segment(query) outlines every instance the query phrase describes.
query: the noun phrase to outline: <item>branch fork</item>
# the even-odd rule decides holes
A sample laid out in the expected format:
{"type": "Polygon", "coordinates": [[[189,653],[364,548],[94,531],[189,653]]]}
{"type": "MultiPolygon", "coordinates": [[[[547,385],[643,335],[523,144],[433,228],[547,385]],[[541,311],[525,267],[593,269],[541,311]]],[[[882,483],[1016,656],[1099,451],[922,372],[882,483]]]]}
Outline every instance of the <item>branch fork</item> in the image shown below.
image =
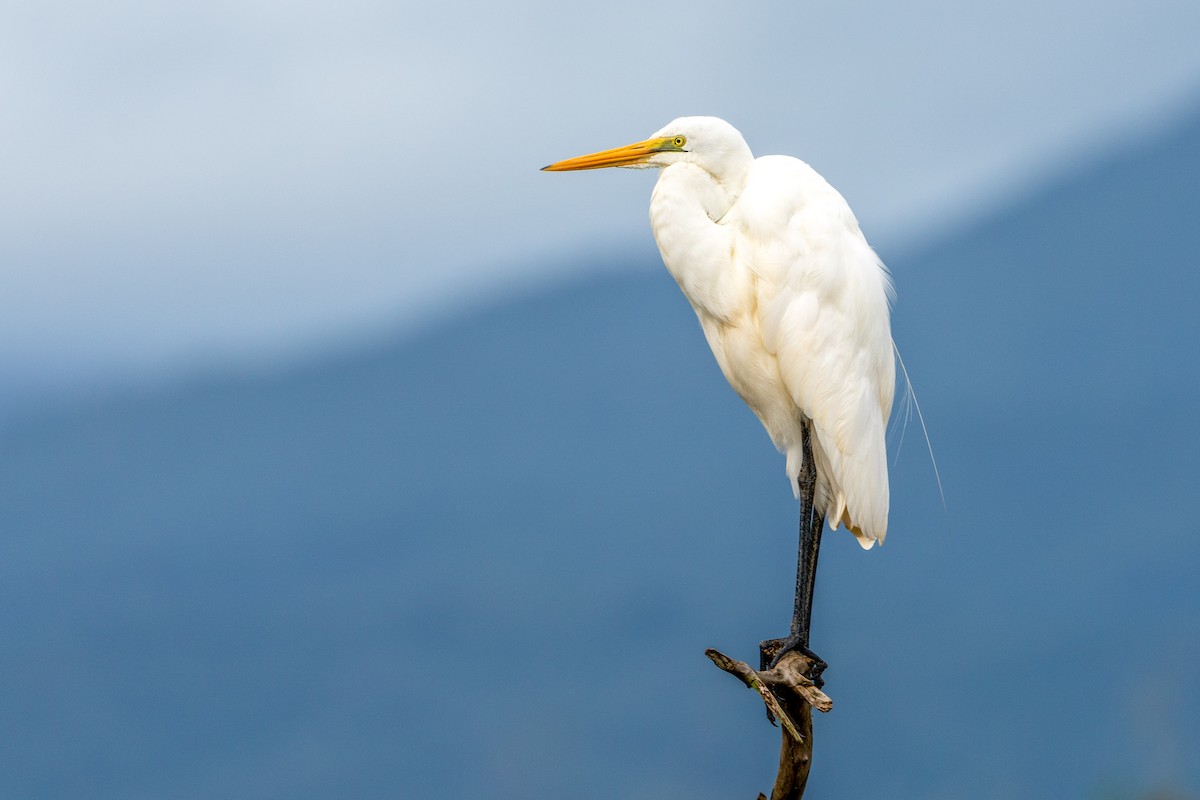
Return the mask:
{"type": "Polygon", "coordinates": [[[812,746],[812,707],[824,713],[832,710],[832,700],[806,676],[813,667],[813,660],[794,651],[786,653],[776,666],[769,670],[754,670],[747,663],[733,659],[710,647],[705,653],[716,666],[734,676],[759,694],[766,706],[768,717],[773,723],[777,719],[783,729],[779,770],[770,800],[799,800],[803,794],[811,764],[812,746]]]}

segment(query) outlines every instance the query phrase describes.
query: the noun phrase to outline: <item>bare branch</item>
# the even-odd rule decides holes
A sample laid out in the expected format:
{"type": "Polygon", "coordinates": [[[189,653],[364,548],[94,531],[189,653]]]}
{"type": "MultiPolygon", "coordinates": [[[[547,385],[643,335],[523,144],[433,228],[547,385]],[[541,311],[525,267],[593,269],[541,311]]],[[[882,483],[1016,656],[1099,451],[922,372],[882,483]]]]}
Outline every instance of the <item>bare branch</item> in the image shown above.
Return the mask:
{"type": "MultiPolygon", "coordinates": [[[[783,729],[779,770],[770,800],[801,800],[811,764],[812,746],[812,707],[827,713],[832,707],[832,700],[806,676],[814,663],[805,656],[792,652],[785,654],[776,667],[770,670],[757,671],[744,662],[733,659],[710,647],[705,653],[719,668],[739,678],[745,685],[758,693],[766,705],[769,719],[778,719],[783,729]]],[[[760,800],[767,800],[760,793],[760,800]]]]}

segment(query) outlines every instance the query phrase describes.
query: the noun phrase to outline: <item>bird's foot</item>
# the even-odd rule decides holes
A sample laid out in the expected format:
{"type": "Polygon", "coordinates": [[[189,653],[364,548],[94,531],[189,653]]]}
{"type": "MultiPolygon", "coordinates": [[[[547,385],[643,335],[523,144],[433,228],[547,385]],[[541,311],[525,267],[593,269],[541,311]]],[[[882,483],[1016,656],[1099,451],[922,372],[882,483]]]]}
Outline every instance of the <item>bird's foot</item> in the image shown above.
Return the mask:
{"type": "Polygon", "coordinates": [[[801,639],[799,635],[793,634],[784,638],[765,640],[760,643],[760,669],[764,671],[774,668],[785,654],[793,652],[806,657],[811,661],[811,665],[806,675],[818,689],[824,686],[824,681],[821,676],[828,666],[826,662],[805,646],[801,645],[801,639]]]}

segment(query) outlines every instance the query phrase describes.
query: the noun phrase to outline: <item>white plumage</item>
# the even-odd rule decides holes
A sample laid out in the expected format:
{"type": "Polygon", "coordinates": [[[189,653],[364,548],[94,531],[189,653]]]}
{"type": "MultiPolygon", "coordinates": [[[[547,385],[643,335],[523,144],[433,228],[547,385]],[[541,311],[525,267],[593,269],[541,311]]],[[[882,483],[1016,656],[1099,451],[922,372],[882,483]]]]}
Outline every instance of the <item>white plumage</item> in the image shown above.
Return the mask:
{"type": "Polygon", "coordinates": [[[714,116],[678,118],[643,142],[550,165],[550,171],[613,166],[661,169],[650,203],[650,219],[664,263],[695,310],[710,347],[728,382],[759,418],[776,446],[787,458],[787,473],[795,492],[802,463],[802,425],[811,420],[813,452],[817,470],[816,506],[834,529],[844,524],[866,549],[886,537],[889,500],[885,431],[894,396],[895,370],[889,320],[890,280],[886,269],[866,241],[846,200],[808,164],[789,156],[754,157],[738,130],[714,116]]]}

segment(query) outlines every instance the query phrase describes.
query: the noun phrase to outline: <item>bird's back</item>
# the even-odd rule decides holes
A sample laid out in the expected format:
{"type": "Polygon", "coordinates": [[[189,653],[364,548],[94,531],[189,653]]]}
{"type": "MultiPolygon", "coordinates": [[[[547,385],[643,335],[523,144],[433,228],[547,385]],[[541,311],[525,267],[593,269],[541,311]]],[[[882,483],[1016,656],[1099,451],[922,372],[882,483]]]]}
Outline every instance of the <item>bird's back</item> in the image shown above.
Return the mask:
{"type": "MultiPolygon", "coordinates": [[[[790,406],[785,413],[812,420],[818,475],[818,507],[825,509],[831,526],[846,525],[867,548],[886,536],[889,498],[885,433],[894,393],[895,375],[888,307],[891,285],[886,270],[866,241],[851,210],[841,195],[807,164],[791,157],[770,156],[757,159],[727,224],[734,226],[737,267],[755,276],[756,322],[762,346],[774,361],[790,406]]],[[[763,420],[777,446],[788,455],[788,472],[794,486],[803,449],[798,426],[785,428],[770,418],[785,412],[772,408],[763,420]]]]}

